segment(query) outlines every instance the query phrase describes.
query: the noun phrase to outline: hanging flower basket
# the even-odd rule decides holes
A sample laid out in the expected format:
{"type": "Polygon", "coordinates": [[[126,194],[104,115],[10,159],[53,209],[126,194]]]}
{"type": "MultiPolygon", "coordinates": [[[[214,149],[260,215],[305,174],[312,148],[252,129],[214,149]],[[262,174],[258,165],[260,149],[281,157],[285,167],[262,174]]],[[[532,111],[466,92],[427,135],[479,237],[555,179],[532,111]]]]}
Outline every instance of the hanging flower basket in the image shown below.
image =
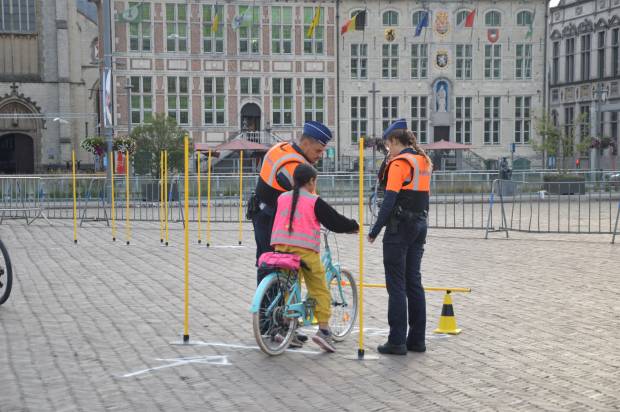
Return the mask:
{"type": "Polygon", "coordinates": [[[90,136],[92,137],[87,137],[81,142],[80,147],[89,153],[99,157],[105,153],[106,145],[105,139],[101,136],[90,136]]]}
{"type": "Polygon", "coordinates": [[[123,153],[129,153],[129,155],[133,155],[136,150],[136,140],[129,136],[119,136],[113,140],[113,151],[119,151],[123,153]]]}

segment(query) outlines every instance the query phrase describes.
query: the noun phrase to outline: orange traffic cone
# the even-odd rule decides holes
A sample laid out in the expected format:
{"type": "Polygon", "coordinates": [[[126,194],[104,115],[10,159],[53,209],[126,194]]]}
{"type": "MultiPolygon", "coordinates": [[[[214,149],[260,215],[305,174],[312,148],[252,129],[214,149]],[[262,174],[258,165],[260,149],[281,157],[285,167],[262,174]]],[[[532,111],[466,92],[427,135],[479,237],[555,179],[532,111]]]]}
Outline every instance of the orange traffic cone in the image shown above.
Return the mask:
{"type": "Polygon", "coordinates": [[[447,334],[459,334],[462,330],[457,328],[456,317],[455,319],[454,313],[450,291],[447,291],[443,302],[442,310],[439,322],[438,328],[434,330],[434,333],[447,334]]]}

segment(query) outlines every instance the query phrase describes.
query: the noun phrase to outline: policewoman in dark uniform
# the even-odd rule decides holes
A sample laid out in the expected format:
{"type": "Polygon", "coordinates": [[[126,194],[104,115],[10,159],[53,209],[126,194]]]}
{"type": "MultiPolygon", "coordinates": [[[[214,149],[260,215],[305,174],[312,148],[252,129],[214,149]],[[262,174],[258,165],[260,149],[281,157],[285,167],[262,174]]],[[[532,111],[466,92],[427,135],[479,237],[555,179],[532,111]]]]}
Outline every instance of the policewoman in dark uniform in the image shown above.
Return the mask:
{"type": "MultiPolygon", "coordinates": [[[[263,160],[254,196],[249,200],[247,217],[252,220],[257,248],[256,261],[265,252],[273,251],[271,244],[272,227],[277,206],[277,201],[280,194],[292,190],[294,183],[293,178],[296,167],[300,164],[315,164],[321,157],[328,143],[332,137],[331,131],[322,123],[311,121],[304,124],[302,135],[297,142],[282,142],[275,145],[267,152],[263,160]]],[[[262,279],[262,272],[257,273],[257,285],[262,279]]]]}
{"type": "Polygon", "coordinates": [[[427,231],[427,222],[432,164],[430,159],[417,144],[414,133],[408,131],[405,119],[398,119],[384,132],[383,139],[390,154],[381,177],[385,185],[386,192],[377,220],[369,234],[368,239],[372,244],[385,225],[386,229],[383,239],[383,258],[388,296],[388,321],[390,330],[387,342],[377,348],[380,353],[389,354],[405,355],[407,351],[422,352],[426,351],[425,340],[426,317],[424,289],[422,285],[420,268],[427,231]]]}

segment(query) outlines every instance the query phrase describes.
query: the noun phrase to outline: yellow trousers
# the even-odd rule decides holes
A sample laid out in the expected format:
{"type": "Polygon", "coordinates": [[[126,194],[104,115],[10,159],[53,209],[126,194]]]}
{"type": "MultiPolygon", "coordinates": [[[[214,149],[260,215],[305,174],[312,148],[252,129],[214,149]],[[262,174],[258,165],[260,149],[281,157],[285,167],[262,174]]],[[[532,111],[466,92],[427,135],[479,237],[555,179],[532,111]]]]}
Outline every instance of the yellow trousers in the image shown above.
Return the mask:
{"type": "Polygon", "coordinates": [[[315,316],[319,323],[328,323],[331,315],[331,297],[326,284],[326,273],[320,258],[320,254],[311,250],[299,247],[286,245],[276,245],[275,249],[277,252],[290,253],[298,255],[308,268],[301,267],[300,273],[303,278],[308,290],[309,296],[316,300],[315,316]]]}

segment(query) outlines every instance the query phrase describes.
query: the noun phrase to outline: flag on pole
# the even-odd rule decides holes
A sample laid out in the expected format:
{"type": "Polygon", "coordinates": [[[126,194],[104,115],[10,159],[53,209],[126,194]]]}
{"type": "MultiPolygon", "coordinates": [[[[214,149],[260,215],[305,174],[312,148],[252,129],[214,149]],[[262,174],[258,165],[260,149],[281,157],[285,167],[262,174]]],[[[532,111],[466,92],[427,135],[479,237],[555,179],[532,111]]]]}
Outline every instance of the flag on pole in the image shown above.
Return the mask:
{"type": "Polygon", "coordinates": [[[313,37],[315,29],[318,25],[320,20],[321,12],[321,7],[315,7],[315,12],[310,25],[307,31],[306,36],[306,37],[311,38],[313,37]]]}
{"type": "Polygon", "coordinates": [[[219,14],[216,13],[214,18],[213,18],[211,30],[212,33],[217,33],[219,28],[219,14]]]}
{"type": "Polygon", "coordinates": [[[527,39],[531,39],[533,34],[533,24],[535,17],[536,13],[536,9],[535,9],[531,18],[528,25],[529,27],[528,31],[526,34],[525,38],[527,39]]]}
{"type": "Polygon", "coordinates": [[[475,17],[476,11],[474,8],[473,10],[469,11],[466,17],[458,24],[458,28],[460,29],[467,28],[473,28],[474,24],[475,17]]]}
{"type": "Polygon", "coordinates": [[[251,10],[249,6],[244,12],[243,14],[239,15],[238,15],[234,17],[231,25],[232,25],[233,30],[236,30],[243,25],[247,24],[251,19],[251,13],[247,13],[251,10]]]}
{"type": "Polygon", "coordinates": [[[425,11],[419,21],[416,27],[415,32],[415,36],[413,37],[419,37],[421,33],[423,28],[429,26],[429,12],[425,11]]]}
{"type": "Polygon", "coordinates": [[[364,30],[366,17],[366,10],[362,10],[357,13],[350,19],[346,21],[341,28],[341,35],[343,35],[347,32],[355,30],[364,30]]]}
{"type": "Polygon", "coordinates": [[[141,7],[143,3],[141,3],[127,8],[117,15],[120,22],[131,23],[140,23],[142,14],[141,11],[141,7]]]}

